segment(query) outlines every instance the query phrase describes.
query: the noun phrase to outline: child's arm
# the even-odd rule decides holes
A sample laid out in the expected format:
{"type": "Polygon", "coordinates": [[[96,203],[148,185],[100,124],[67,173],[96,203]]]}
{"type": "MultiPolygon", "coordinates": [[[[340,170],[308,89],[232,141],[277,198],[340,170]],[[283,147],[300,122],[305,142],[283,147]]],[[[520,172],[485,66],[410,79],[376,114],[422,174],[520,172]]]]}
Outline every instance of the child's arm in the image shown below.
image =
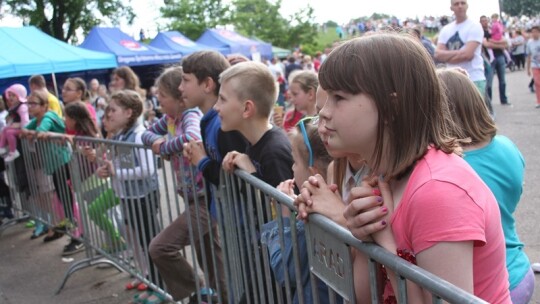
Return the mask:
{"type": "MultiPolygon", "coordinates": [[[[287,275],[292,286],[296,286],[296,275],[293,251],[293,244],[291,224],[290,219],[284,216],[283,221],[283,249],[281,246],[280,237],[279,239],[280,228],[277,219],[262,226],[261,242],[267,245],[269,253],[270,265],[277,281],[283,286],[285,285],[287,275]]],[[[301,270],[308,267],[307,262],[307,248],[305,236],[304,223],[295,221],[292,223],[296,225],[296,231],[298,254],[302,265],[300,266],[301,270]]]]}
{"type": "Polygon", "coordinates": [[[164,138],[162,137],[168,133],[167,126],[167,117],[165,114],[160,120],[153,124],[143,133],[142,137],[142,141],[144,145],[148,146],[152,146],[154,142],[158,140],[164,138]]]}
{"type": "MultiPolygon", "coordinates": [[[[246,150],[247,144],[244,138],[239,132],[235,131],[227,132],[223,132],[220,128],[218,135],[218,147],[220,155],[224,156],[233,151],[243,152],[246,150]]],[[[198,161],[197,164],[199,171],[203,173],[203,177],[210,182],[215,185],[219,185],[220,171],[222,167],[222,160],[213,159],[206,155],[198,161]]]]}
{"type": "Polygon", "coordinates": [[[190,110],[184,114],[182,121],[182,128],[184,132],[182,136],[178,136],[161,144],[160,151],[162,155],[169,155],[182,152],[184,144],[192,140],[199,141],[203,138],[201,138],[200,122],[201,116],[200,112],[190,110]]]}

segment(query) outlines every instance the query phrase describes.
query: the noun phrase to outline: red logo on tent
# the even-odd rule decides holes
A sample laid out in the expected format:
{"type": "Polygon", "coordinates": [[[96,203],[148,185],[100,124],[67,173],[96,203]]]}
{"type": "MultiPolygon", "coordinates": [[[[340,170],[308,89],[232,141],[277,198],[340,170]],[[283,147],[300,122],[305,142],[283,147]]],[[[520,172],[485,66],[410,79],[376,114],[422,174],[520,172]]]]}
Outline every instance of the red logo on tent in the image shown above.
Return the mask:
{"type": "Polygon", "coordinates": [[[148,49],[135,41],[126,40],[121,40],[120,43],[122,46],[130,50],[135,51],[143,51],[148,49]]]}
{"type": "Polygon", "coordinates": [[[171,40],[180,45],[188,47],[193,46],[195,46],[195,43],[183,37],[177,36],[175,36],[171,38],[171,40]]]}

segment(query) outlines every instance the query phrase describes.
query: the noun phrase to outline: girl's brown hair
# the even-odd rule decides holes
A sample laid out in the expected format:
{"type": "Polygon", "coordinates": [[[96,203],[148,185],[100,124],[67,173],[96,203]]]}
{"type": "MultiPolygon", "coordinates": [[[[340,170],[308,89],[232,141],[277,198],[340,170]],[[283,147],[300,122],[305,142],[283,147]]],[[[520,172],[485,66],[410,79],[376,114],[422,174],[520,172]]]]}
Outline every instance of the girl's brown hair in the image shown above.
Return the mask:
{"type": "Polygon", "coordinates": [[[88,109],[85,103],[81,102],[73,102],[66,105],[64,111],[66,116],[73,120],[75,123],[75,130],[77,134],[82,136],[97,137],[99,132],[95,123],[92,118],[88,109]]]}
{"type": "Polygon", "coordinates": [[[378,171],[384,157],[388,166],[383,173],[386,179],[400,178],[411,170],[415,162],[426,153],[427,147],[431,145],[448,153],[452,153],[458,146],[456,140],[451,137],[453,125],[449,111],[448,104],[442,92],[440,83],[435,71],[435,67],[421,44],[406,35],[384,33],[351,40],[337,47],[324,62],[319,72],[319,80],[322,88],[328,91],[340,91],[355,95],[364,93],[373,99],[378,111],[378,121],[377,136],[372,159],[367,161],[373,173],[378,171]]]}
{"type": "Polygon", "coordinates": [[[112,94],[111,99],[111,103],[114,102],[119,106],[125,109],[132,109],[132,114],[130,118],[124,131],[131,129],[135,124],[137,120],[141,115],[143,111],[143,102],[141,98],[140,94],[135,91],[131,90],[121,90],[112,94]]]}
{"type": "Polygon", "coordinates": [[[482,96],[472,81],[466,76],[455,70],[438,70],[438,75],[441,80],[444,91],[447,97],[453,118],[456,127],[454,136],[458,137],[461,136],[470,138],[470,142],[463,141],[461,145],[474,145],[482,142],[489,141],[496,135],[497,129],[493,120],[489,113],[487,106],[482,96]]]}
{"type": "Polygon", "coordinates": [[[307,93],[311,90],[315,93],[319,85],[319,81],[316,74],[310,71],[301,71],[294,75],[291,80],[291,83],[298,83],[303,91],[307,93]]]}
{"type": "Polygon", "coordinates": [[[39,100],[38,101],[41,106],[47,106],[48,108],[48,92],[40,91],[36,91],[38,90],[34,91],[27,97],[27,100],[32,98],[34,97],[39,100]]]}
{"type": "Polygon", "coordinates": [[[160,91],[164,91],[168,95],[169,95],[176,100],[182,100],[182,95],[179,89],[178,89],[182,81],[183,72],[181,66],[173,66],[175,67],[170,67],[164,70],[160,75],[155,81],[155,85],[160,91]]]}
{"type": "Polygon", "coordinates": [[[132,69],[127,66],[123,66],[115,69],[111,74],[116,75],[120,78],[124,80],[125,85],[124,89],[127,89],[136,91],[140,90],[140,82],[138,77],[132,69]]]}

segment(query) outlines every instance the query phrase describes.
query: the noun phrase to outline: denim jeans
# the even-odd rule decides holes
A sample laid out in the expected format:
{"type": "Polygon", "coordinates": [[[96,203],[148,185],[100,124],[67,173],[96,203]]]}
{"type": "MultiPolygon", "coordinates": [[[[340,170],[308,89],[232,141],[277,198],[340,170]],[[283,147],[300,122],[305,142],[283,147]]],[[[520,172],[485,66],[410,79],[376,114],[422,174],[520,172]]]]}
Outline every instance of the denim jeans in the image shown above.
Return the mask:
{"type": "Polygon", "coordinates": [[[502,54],[495,57],[495,60],[491,63],[492,73],[487,73],[486,77],[487,82],[486,89],[487,94],[492,101],[492,85],[495,72],[499,81],[499,95],[501,104],[507,104],[508,100],[506,94],[506,83],[505,78],[506,60],[504,54],[502,54]]]}

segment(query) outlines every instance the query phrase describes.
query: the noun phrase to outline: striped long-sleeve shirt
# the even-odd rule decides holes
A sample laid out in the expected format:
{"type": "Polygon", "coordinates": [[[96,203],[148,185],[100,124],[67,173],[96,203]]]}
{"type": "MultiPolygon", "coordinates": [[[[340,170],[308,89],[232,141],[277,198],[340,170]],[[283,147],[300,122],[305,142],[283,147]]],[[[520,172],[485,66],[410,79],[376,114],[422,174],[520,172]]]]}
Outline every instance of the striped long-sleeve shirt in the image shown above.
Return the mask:
{"type": "Polygon", "coordinates": [[[186,188],[189,201],[193,198],[193,186],[195,186],[195,193],[201,193],[203,188],[202,179],[202,174],[199,172],[193,172],[196,176],[194,181],[191,167],[188,159],[182,156],[183,145],[191,140],[201,140],[200,121],[203,115],[199,108],[186,110],[181,117],[174,119],[165,115],[158,121],[149,127],[142,136],[142,142],[146,145],[150,146],[157,140],[166,135],[168,140],[161,144],[160,151],[162,155],[172,155],[171,160],[173,164],[177,178],[178,184],[178,193],[183,195],[182,187],[186,188]]]}
{"type": "Polygon", "coordinates": [[[168,134],[168,140],[161,145],[160,150],[162,155],[169,155],[182,152],[183,150],[183,144],[188,142],[191,140],[201,140],[200,121],[203,115],[201,111],[197,108],[195,109],[189,109],[184,112],[180,118],[174,119],[166,115],[163,116],[160,120],[149,127],[147,131],[143,134],[142,138],[143,144],[150,146],[157,140],[168,134]]]}

